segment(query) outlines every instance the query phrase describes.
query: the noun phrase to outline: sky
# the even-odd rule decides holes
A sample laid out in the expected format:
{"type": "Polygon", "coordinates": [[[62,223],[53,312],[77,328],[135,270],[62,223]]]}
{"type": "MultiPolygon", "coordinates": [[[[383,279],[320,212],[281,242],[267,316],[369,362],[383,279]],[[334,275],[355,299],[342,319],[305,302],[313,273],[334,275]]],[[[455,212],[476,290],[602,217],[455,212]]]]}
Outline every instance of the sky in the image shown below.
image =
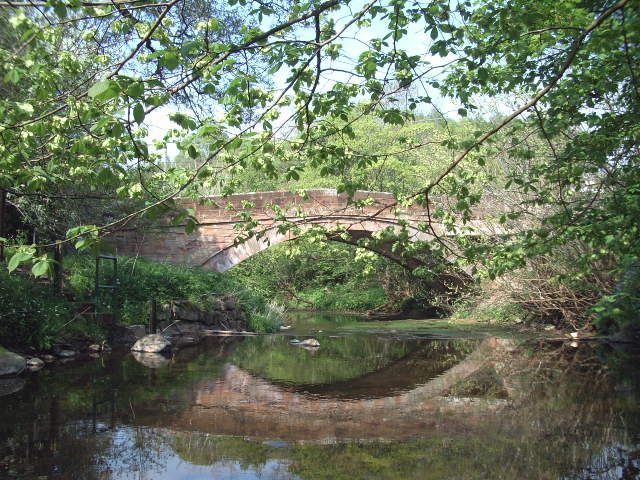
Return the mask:
{"type": "MultiPolygon", "coordinates": [[[[346,70],[343,72],[332,72],[330,77],[323,76],[317,88],[320,92],[329,90],[335,83],[348,81],[350,76],[345,72],[353,70],[354,63],[363,52],[368,49],[367,45],[372,39],[383,37],[387,32],[386,23],[376,17],[370,26],[364,27],[353,25],[345,33],[346,38],[339,40],[343,47],[341,57],[331,63],[332,67],[346,70]]],[[[398,48],[406,50],[409,55],[420,55],[423,61],[428,62],[432,65],[442,65],[456,59],[452,56],[444,57],[430,55],[428,51],[433,40],[421,28],[420,24],[410,24],[408,31],[408,35],[399,41],[398,48]]],[[[148,130],[147,139],[149,143],[162,139],[168,130],[177,126],[169,120],[169,115],[178,110],[188,114],[188,109],[169,105],[157,109],[149,113],[145,119],[144,123],[148,130]]],[[[450,98],[442,97],[435,89],[428,92],[439,111],[450,118],[458,117],[457,111],[460,105],[450,98]]],[[[351,1],[348,7],[343,5],[339,11],[331,13],[336,25],[337,32],[351,17],[351,12],[358,12],[366,2],[362,0],[351,1]]],[[[279,90],[286,85],[286,79],[289,75],[288,70],[284,68],[272,76],[274,87],[279,90]]],[[[178,149],[175,144],[169,144],[164,152],[158,152],[171,159],[175,158],[178,153],[178,149]]],[[[300,31],[303,35],[308,32],[308,38],[313,39],[313,33],[310,28],[300,31]]],[[[272,26],[266,19],[261,26],[264,31],[272,26]]],[[[291,113],[284,110],[281,119],[287,119],[291,113]]],[[[427,113],[423,108],[421,112],[420,106],[416,113],[427,113]]]]}

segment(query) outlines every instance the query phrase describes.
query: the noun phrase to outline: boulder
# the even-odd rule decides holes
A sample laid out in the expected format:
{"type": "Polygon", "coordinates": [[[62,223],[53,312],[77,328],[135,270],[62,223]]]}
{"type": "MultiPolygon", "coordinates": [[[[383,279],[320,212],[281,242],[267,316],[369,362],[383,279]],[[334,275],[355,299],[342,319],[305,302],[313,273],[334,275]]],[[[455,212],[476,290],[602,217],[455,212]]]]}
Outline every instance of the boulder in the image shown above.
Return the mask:
{"type": "Polygon", "coordinates": [[[37,371],[43,368],[45,364],[45,362],[39,358],[37,357],[33,357],[29,359],[28,359],[26,363],[27,368],[31,371],[37,371]]]}
{"type": "Polygon", "coordinates": [[[172,314],[173,318],[184,321],[197,322],[201,321],[203,316],[203,312],[197,307],[189,302],[185,301],[175,301],[172,306],[172,314]]]}
{"type": "Polygon", "coordinates": [[[17,354],[0,347],[0,377],[7,376],[16,375],[20,373],[25,369],[26,365],[26,360],[21,356],[17,354]]]}
{"type": "Polygon", "coordinates": [[[235,298],[231,296],[226,296],[222,299],[224,306],[224,310],[230,311],[235,310],[239,310],[237,306],[237,302],[235,298]]]}
{"type": "Polygon", "coordinates": [[[140,339],[146,335],[146,326],[144,325],[131,325],[125,327],[127,331],[131,333],[131,335],[137,339],[140,339]]]}
{"type": "Polygon", "coordinates": [[[313,338],[309,338],[311,339],[306,339],[300,342],[301,347],[302,346],[309,347],[319,347],[320,345],[319,341],[313,338]]]}
{"type": "Polygon", "coordinates": [[[126,325],[118,324],[113,327],[112,336],[112,341],[114,345],[132,345],[138,340],[146,335],[146,327],[143,325],[126,325]]]}
{"type": "Polygon", "coordinates": [[[158,353],[146,353],[135,351],[132,352],[134,359],[146,367],[154,369],[164,367],[170,363],[169,359],[158,353]]]}
{"type": "Polygon", "coordinates": [[[14,393],[21,390],[25,386],[26,382],[23,378],[0,378],[0,397],[14,393]]]}
{"type": "Polygon", "coordinates": [[[73,350],[65,349],[61,350],[59,350],[56,354],[59,358],[64,359],[69,359],[73,358],[77,356],[77,352],[73,350]]]}
{"type": "Polygon", "coordinates": [[[52,363],[56,361],[56,357],[50,354],[45,354],[43,355],[42,356],[42,360],[46,363],[52,363]]]}
{"type": "Polygon", "coordinates": [[[165,351],[170,349],[171,344],[163,335],[159,334],[151,334],[143,337],[136,342],[131,349],[133,351],[149,353],[157,353],[165,351]]]}

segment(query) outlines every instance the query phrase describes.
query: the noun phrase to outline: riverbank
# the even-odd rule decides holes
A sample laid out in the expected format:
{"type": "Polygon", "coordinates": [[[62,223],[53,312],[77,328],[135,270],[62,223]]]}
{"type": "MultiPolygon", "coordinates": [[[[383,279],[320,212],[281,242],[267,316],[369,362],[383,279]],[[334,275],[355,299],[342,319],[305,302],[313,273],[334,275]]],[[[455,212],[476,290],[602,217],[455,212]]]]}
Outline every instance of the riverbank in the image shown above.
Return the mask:
{"type": "Polygon", "coordinates": [[[214,328],[223,328],[225,323],[219,312],[238,308],[239,314],[232,319],[242,322],[236,328],[260,332],[275,331],[279,325],[282,311],[277,305],[245,287],[241,282],[226,275],[193,267],[177,266],[124,257],[117,257],[117,288],[100,297],[97,305],[95,292],[96,276],[95,257],[78,255],[65,258],[62,292],[56,294],[48,282],[34,279],[26,272],[8,273],[4,268],[0,269],[0,334],[3,346],[41,352],[51,349],[57,344],[84,342],[99,343],[105,340],[108,333],[105,318],[123,325],[148,324],[154,308],[159,321],[172,318],[182,320],[183,315],[191,319],[195,315],[211,326],[219,318],[224,322],[214,328]],[[172,309],[171,317],[165,313],[172,309]]]}

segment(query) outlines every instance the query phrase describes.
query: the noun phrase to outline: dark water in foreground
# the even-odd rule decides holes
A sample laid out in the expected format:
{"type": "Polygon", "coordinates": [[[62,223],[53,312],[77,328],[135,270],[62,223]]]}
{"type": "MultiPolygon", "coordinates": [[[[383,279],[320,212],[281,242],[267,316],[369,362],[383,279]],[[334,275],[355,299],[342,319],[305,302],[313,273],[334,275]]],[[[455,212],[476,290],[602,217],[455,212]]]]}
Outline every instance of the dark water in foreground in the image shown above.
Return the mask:
{"type": "Polygon", "coordinates": [[[117,355],[50,368],[28,376],[23,390],[0,398],[0,478],[45,479],[454,479],[625,479],[640,478],[640,356],[633,352],[604,345],[523,342],[505,338],[433,339],[427,335],[363,334],[340,335],[326,320],[314,319],[291,331],[304,339],[303,329],[324,330],[313,334],[322,344],[316,351],[288,344],[292,335],[211,338],[168,359],[117,355]]]}

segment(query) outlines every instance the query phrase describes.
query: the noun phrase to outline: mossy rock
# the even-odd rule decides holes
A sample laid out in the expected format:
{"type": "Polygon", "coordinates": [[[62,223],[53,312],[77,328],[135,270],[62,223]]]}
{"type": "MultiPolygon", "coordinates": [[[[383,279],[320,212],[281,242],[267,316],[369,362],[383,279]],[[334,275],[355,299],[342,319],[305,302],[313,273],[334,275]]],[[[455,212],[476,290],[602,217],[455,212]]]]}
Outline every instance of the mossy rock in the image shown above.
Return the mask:
{"type": "Polygon", "coordinates": [[[15,353],[11,352],[0,346],[0,377],[16,375],[22,372],[26,367],[26,360],[21,356],[15,353]]]}

